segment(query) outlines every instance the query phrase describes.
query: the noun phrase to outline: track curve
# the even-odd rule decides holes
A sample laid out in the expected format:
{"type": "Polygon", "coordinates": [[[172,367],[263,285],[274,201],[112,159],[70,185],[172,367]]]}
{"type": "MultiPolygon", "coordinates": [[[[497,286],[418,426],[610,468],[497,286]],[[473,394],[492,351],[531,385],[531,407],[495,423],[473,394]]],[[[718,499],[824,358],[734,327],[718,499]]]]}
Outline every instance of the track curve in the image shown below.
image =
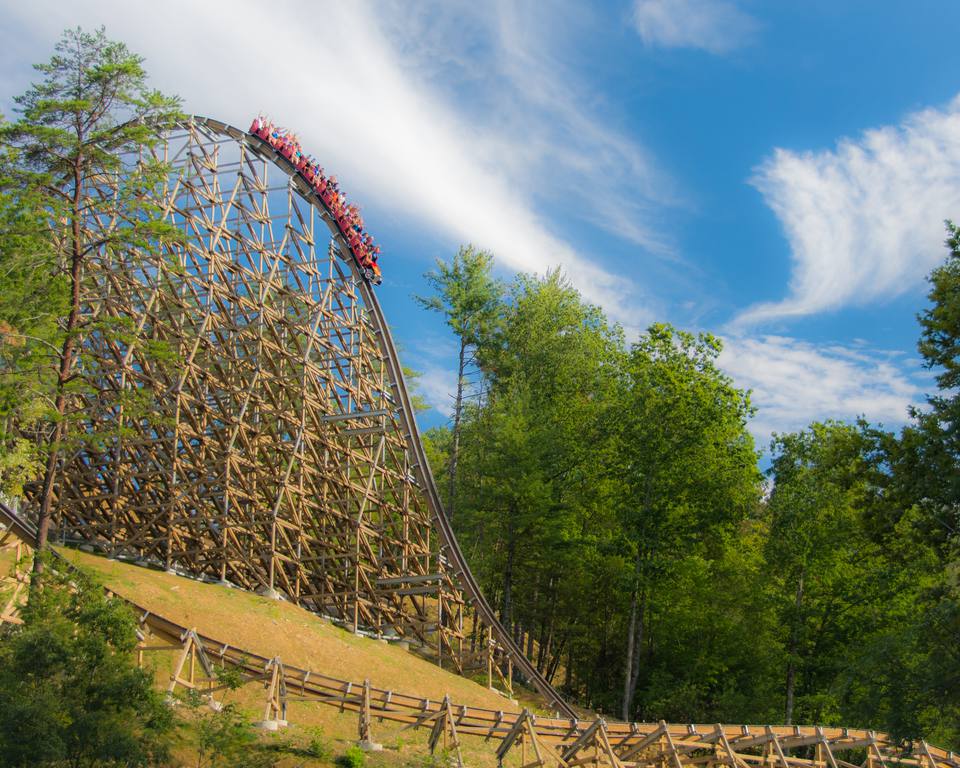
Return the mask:
{"type": "MultiPolygon", "coordinates": [[[[428,462],[392,334],[373,287],[364,279],[345,239],[332,220],[332,214],[326,220],[333,236],[356,278],[363,300],[371,315],[383,354],[389,366],[392,389],[401,422],[414,458],[413,468],[441,540],[441,551],[452,563],[455,576],[477,612],[511,660],[513,664],[547,701],[550,706],[568,717],[575,717],[576,713],[528,659],[498,620],[471,571],[443,507],[435,480],[428,462]]],[[[278,167],[301,183],[296,185],[302,197],[325,213],[331,214],[317,194],[300,179],[292,165],[265,142],[255,136],[235,127],[208,117],[194,116],[194,120],[205,125],[210,129],[245,142],[260,153],[270,157],[278,167]]]]}
{"type": "Polygon", "coordinates": [[[370,312],[384,357],[388,362],[391,383],[401,422],[414,456],[413,468],[441,540],[442,553],[452,562],[454,574],[479,615],[511,660],[513,664],[546,700],[549,705],[567,717],[576,717],[576,713],[528,659],[498,620],[494,611],[485,598],[467,562],[443,507],[437,486],[427,459],[397,350],[391,331],[372,285],[363,277],[346,241],[321,199],[298,175],[294,167],[268,144],[250,133],[208,117],[194,116],[193,120],[236,140],[242,140],[257,151],[273,160],[278,167],[301,183],[296,185],[301,197],[330,216],[326,220],[333,236],[357,280],[363,300],[370,312]]]}

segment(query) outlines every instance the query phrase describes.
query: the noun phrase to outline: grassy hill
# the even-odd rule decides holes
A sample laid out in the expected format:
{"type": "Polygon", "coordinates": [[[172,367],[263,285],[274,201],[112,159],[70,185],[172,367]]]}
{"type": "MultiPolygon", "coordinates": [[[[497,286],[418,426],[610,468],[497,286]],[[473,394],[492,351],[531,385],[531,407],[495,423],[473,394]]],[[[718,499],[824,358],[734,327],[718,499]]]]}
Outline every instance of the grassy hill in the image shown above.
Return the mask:
{"type": "MultiPolygon", "coordinates": [[[[439,668],[436,664],[398,646],[355,635],[297,606],[239,590],[197,581],[65,548],[61,553],[71,561],[96,573],[104,584],[117,593],[162,616],[230,645],[339,678],[358,682],[368,677],[373,685],[437,700],[448,694],[454,702],[507,711],[518,711],[519,705],[480,684],[439,668]]],[[[278,735],[264,737],[302,746],[318,736],[329,743],[333,755],[340,754],[357,739],[357,716],[316,702],[291,702],[288,711],[289,728],[278,735]]],[[[384,745],[386,751],[369,755],[369,766],[428,765],[433,762],[426,749],[427,731],[402,731],[395,724],[374,722],[373,737],[384,745]]],[[[264,691],[255,682],[230,695],[255,720],[262,717],[264,691]]],[[[467,765],[495,765],[494,745],[466,737],[463,752],[467,765]]],[[[154,666],[159,684],[167,684],[175,653],[151,653],[146,659],[154,666]]],[[[300,756],[289,765],[308,765],[300,756]]]]}

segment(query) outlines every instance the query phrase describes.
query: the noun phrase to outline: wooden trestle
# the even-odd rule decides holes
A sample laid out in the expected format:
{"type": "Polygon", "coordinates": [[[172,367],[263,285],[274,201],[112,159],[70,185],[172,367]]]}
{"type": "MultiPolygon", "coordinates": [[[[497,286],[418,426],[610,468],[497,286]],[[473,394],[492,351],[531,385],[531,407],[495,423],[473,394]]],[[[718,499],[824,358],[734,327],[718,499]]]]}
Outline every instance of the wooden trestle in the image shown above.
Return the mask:
{"type": "MultiPolygon", "coordinates": [[[[140,637],[138,660],[142,663],[146,653],[177,653],[167,690],[172,694],[181,688],[193,690],[208,698],[215,708],[221,689],[214,667],[226,665],[241,670],[245,684],[262,684],[264,691],[263,721],[277,726],[285,722],[290,701],[322,704],[358,714],[358,739],[362,744],[376,740],[376,722],[401,723],[405,729],[428,730],[427,744],[431,751],[443,744],[460,768],[464,766],[460,750],[465,736],[494,742],[500,764],[512,753],[522,768],[572,768],[583,765],[617,768],[876,768],[960,768],[960,756],[921,741],[898,743],[882,732],[841,727],[608,722],[600,717],[592,719],[541,717],[526,709],[520,712],[498,711],[453,702],[447,697],[438,701],[373,686],[370,681],[346,681],[319,672],[286,665],[278,657],[268,658],[203,635],[131,603],[139,617],[140,637]]],[[[18,622],[13,612],[0,618],[0,622],[18,622]]]]}
{"type": "MultiPolygon", "coordinates": [[[[571,711],[523,655],[483,599],[446,520],[425,457],[390,333],[372,289],[363,279],[329,211],[288,162],[258,138],[207,118],[191,118],[162,139],[149,158],[168,165],[166,181],[145,192],[182,234],[182,241],[155,251],[103,249],[87,257],[83,280],[83,363],[68,422],[81,447],[62,457],[57,477],[51,541],[87,545],[112,556],[277,595],[366,632],[404,637],[431,648],[439,663],[456,670],[487,669],[509,690],[511,670],[518,667],[557,711],[571,711]]],[[[92,182],[88,195],[107,201],[120,177],[92,182]]],[[[89,238],[117,223],[90,217],[89,238]]],[[[36,489],[27,489],[21,513],[32,519],[36,489]]]]}

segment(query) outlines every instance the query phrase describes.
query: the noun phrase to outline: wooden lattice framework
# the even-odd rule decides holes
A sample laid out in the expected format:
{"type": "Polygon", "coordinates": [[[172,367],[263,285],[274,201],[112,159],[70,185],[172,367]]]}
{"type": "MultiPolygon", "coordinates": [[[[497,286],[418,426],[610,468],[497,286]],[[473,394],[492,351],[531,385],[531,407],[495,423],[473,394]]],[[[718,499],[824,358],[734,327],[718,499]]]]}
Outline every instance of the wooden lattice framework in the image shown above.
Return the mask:
{"type": "Polygon", "coordinates": [[[170,179],[154,200],[185,235],[184,243],[147,258],[91,260],[84,284],[88,323],[135,329],[125,345],[108,333],[85,337],[85,377],[95,393],[78,404],[89,433],[117,435],[73,454],[61,467],[55,523],[62,538],[102,545],[110,552],[254,589],[278,591],[317,611],[352,621],[357,626],[426,638],[440,605],[454,616],[439,626],[448,651],[458,632],[462,602],[431,539],[430,517],[418,492],[386,377],[388,371],[353,274],[317,209],[296,191],[294,181],[252,148],[194,123],[167,138],[155,158],[170,164],[170,179]],[[125,405],[137,391],[150,393],[150,411],[133,420],[125,415],[125,405]],[[166,365],[156,359],[159,347],[174,355],[166,365]]]}
{"type": "MultiPolygon", "coordinates": [[[[167,179],[147,194],[182,235],[182,242],[158,249],[102,250],[86,259],[82,295],[84,322],[82,379],[69,421],[82,446],[60,459],[52,535],[61,542],[92,546],[114,556],[285,597],[364,632],[405,637],[432,649],[439,661],[458,669],[485,669],[509,689],[512,669],[520,669],[556,710],[573,713],[524,656],[481,596],[444,514],[426,460],[390,332],[371,287],[362,277],[329,211],[289,163],[256,137],[207,118],[190,118],[145,157],[129,157],[130,168],[145,159],[166,163],[167,179]]],[[[87,192],[101,210],[121,176],[96,180],[87,192]]],[[[91,229],[110,225],[93,218],[91,229]]],[[[27,493],[25,514],[35,505],[27,493]]]]}

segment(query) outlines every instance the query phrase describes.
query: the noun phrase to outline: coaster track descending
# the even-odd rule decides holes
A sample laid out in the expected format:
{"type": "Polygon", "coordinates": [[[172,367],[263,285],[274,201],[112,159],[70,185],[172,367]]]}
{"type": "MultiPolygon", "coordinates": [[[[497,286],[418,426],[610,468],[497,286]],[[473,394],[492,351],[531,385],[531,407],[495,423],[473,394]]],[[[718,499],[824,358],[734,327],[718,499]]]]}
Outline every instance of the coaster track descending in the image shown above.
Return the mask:
{"type": "MultiPolygon", "coordinates": [[[[143,156],[128,158],[126,176],[134,177],[141,161],[160,161],[170,168],[165,183],[147,193],[184,238],[157,253],[100,249],[88,258],[82,286],[84,366],[68,419],[80,439],[60,458],[51,539],[90,546],[114,556],[277,595],[339,619],[356,630],[408,638],[433,648],[438,660],[462,672],[485,668],[509,689],[515,669],[559,712],[570,718],[575,714],[526,656],[484,598],[446,517],[420,436],[397,351],[380,304],[328,207],[289,161],[261,138],[210,118],[192,116],[143,156]]],[[[122,175],[94,180],[86,191],[94,211],[126,181],[122,175]]],[[[124,221],[122,212],[108,221],[93,215],[84,225],[91,241],[124,221]]],[[[26,489],[24,515],[35,515],[38,488],[26,489]]]]}

